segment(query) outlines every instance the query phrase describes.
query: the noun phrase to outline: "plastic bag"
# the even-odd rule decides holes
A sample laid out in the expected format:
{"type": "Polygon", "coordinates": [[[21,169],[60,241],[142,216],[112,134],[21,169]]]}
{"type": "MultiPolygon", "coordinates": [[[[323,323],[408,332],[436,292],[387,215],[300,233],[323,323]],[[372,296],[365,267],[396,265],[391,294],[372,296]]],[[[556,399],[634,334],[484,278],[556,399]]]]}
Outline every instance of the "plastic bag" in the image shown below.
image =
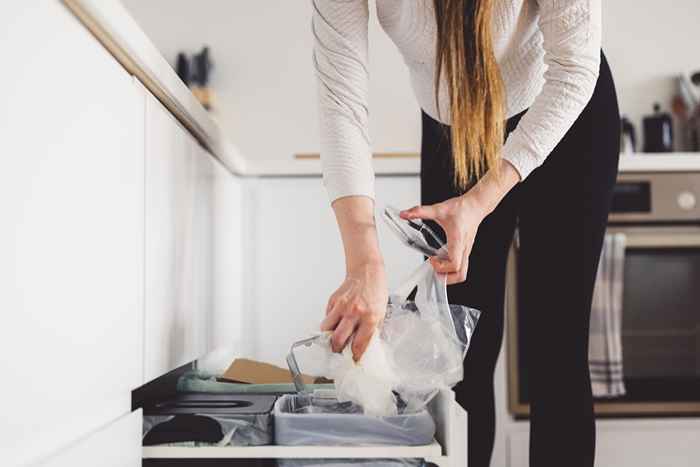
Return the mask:
{"type": "MultiPolygon", "coordinates": [[[[287,361],[293,374],[301,374],[293,350],[300,345],[312,345],[324,350],[322,356],[316,359],[320,367],[313,370],[305,368],[306,372],[330,378],[335,382],[337,399],[341,402],[351,401],[362,406],[367,415],[386,416],[422,410],[440,389],[452,387],[463,378],[462,363],[480,314],[479,310],[455,305],[450,306],[447,298],[446,277],[435,272],[428,260],[417,268],[390,296],[386,317],[382,327],[372,338],[366,351],[358,362],[353,361],[350,343],[340,354],[331,352],[329,332],[294,344],[287,361]],[[413,289],[417,289],[415,301],[407,300],[413,289]]],[[[445,246],[428,226],[419,221],[406,221],[398,217],[398,210],[387,208],[383,214],[387,222],[407,246],[423,254],[444,256],[445,246]]],[[[304,385],[298,380],[297,389],[304,392],[304,385]]]]}

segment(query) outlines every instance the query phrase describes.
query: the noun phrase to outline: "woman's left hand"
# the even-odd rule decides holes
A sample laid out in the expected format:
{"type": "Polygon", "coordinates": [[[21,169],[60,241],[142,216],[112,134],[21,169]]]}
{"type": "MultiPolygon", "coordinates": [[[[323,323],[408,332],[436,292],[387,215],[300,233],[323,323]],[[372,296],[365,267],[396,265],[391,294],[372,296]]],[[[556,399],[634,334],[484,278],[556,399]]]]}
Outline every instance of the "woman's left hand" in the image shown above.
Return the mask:
{"type": "Polygon", "coordinates": [[[447,275],[447,284],[453,284],[465,281],[468,270],[469,258],[478,228],[486,214],[485,210],[475,198],[468,193],[464,195],[449,199],[443,202],[426,206],[417,206],[401,212],[400,216],[405,219],[428,219],[436,222],[444,229],[447,239],[448,258],[441,258],[435,257],[429,258],[436,272],[447,275]]]}

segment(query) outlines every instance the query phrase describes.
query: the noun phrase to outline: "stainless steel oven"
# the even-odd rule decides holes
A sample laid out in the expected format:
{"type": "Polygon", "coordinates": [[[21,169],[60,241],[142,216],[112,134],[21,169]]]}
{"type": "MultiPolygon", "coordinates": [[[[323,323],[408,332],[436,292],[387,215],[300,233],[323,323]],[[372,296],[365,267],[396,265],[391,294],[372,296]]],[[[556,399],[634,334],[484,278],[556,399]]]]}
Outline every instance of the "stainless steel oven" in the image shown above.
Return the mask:
{"type": "MultiPolygon", "coordinates": [[[[608,416],[674,415],[700,415],[700,172],[694,173],[625,173],[618,176],[608,227],[608,233],[624,232],[626,239],[622,325],[623,370],[626,394],[617,398],[596,399],[595,408],[597,414],[608,416]]],[[[519,344],[518,302],[518,244],[516,235],[509,257],[507,303],[508,394],[510,412],[517,417],[527,417],[529,413],[527,389],[527,370],[519,344]]]]}

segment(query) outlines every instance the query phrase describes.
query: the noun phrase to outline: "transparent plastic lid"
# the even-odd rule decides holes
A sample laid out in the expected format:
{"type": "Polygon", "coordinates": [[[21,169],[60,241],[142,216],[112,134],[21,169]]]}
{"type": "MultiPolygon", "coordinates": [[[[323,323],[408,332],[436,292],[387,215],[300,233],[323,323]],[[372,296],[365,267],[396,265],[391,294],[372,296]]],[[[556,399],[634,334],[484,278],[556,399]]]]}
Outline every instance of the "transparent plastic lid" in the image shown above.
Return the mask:
{"type": "Polygon", "coordinates": [[[419,219],[411,220],[402,219],[399,214],[401,211],[391,206],[386,206],[383,212],[383,217],[386,223],[404,244],[426,256],[446,256],[446,245],[439,237],[426,223],[419,219]]]}

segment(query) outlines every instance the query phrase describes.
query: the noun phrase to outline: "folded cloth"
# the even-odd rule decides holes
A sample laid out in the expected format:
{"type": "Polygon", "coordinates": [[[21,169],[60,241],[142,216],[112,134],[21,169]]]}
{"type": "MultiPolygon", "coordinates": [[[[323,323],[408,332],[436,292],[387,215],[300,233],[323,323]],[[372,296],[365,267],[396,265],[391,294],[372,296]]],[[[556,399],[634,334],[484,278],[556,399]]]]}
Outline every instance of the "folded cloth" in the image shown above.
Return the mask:
{"type": "Polygon", "coordinates": [[[623,375],[622,342],[621,336],[623,284],[626,240],[624,234],[609,234],[605,236],[594,290],[590,320],[589,349],[589,365],[593,396],[606,398],[621,396],[625,394],[623,375]]]}

